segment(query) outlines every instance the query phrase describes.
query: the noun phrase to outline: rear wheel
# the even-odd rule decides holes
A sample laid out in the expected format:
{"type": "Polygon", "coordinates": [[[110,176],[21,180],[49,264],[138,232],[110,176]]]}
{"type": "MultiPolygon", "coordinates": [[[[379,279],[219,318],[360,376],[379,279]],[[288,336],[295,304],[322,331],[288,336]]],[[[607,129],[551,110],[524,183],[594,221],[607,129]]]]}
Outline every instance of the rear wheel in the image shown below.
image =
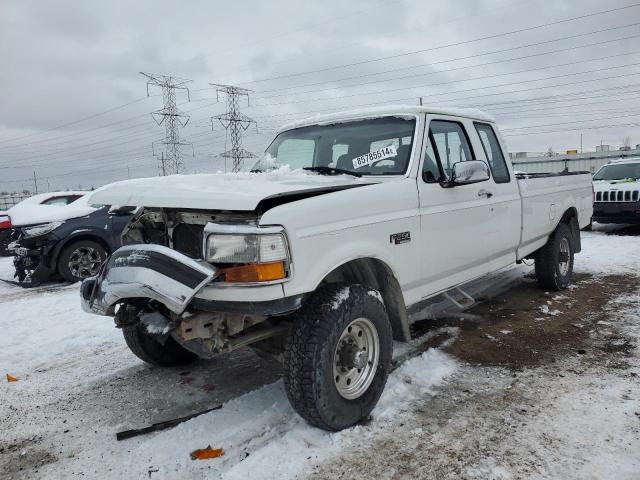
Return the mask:
{"type": "Polygon", "coordinates": [[[313,297],[297,314],[287,341],[284,357],[284,381],[288,397],[294,409],[312,425],[326,430],[335,431],[349,427],[368,415],[376,404],[384,388],[388,376],[392,354],[392,333],[385,307],[378,292],[361,285],[328,285],[318,290],[313,297]]]}
{"type": "Polygon", "coordinates": [[[107,257],[107,253],[103,246],[95,241],[87,240],[81,240],[72,243],[63,250],[60,256],[58,264],[58,273],[66,280],[70,282],[76,282],[97,275],[102,264],[107,257]]]}
{"type": "Polygon", "coordinates": [[[538,252],[535,259],[535,271],[538,282],[541,287],[548,290],[559,290],[567,288],[570,284],[574,260],[574,244],[571,232],[567,224],[561,223],[556,229],[547,242],[538,252]]]}

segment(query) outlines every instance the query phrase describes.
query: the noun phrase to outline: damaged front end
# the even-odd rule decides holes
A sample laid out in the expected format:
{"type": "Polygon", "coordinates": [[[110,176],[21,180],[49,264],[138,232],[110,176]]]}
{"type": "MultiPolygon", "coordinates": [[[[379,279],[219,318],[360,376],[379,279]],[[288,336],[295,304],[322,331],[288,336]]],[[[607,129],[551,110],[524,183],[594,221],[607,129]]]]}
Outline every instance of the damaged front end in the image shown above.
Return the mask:
{"type": "MultiPolygon", "coordinates": [[[[229,291],[231,279],[239,278],[237,285],[247,286],[247,271],[263,272],[265,265],[272,271],[275,262],[271,261],[252,268],[240,266],[234,259],[232,263],[217,263],[211,255],[212,248],[207,246],[207,239],[214,236],[220,251],[228,251],[229,241],[244,232],[249,240],[253,240],[257,231],[271,241],[280,230],[272,228],[260,228],[246,218],[232,226],[212,223],[212,220],[221,220],[220,214],[211,214],[148,209],[135,217],[123,234],[123,240],[137,243],[121,247],[105,262],[98,275],[84,281],[81,286],[81,301],[83,309],[90,313],[114,317],[117,328],[138,324],[146,334],[162,344],[170,337],[183,347],[201,358],[209,358],[249,344],[256,348],[268,339],[282,335],[289,329],[288,314],[300,307],[301,297],[262,302],[212,300],[210,291],[229,291]],[[222,238],[211,232],[222,232],[222,238]]],[[[261,284],[283,293],[277,282],[268,278],[261,284]]],[[[282,262],[277,275],[286,276],[290,271],[290,264],[282,262]]],[[[275,250],[267,249],[271,259],[275,250]]]]}

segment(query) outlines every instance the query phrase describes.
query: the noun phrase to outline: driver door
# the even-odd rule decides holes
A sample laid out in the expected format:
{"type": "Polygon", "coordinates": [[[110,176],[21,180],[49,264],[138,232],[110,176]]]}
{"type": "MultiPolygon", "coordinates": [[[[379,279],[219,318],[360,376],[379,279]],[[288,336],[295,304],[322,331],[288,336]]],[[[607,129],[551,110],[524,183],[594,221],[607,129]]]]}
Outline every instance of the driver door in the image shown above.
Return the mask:
{"type": "Polygon", "coordinates": [[[421,266],[424,285],[424,298],[489,272],[489,261],[492,255],[492,247],[489,237],[489,224],[491,217],[491,207],[487,201],[493,180],[473,184],[444,188],[440,182],[450,176],[453,165],[458,162],[476,159],[469,137],[474,132],[472,123],[456,117],[436,117],[430,118],[423,148],[422,160],[417,178],[419,197],[419,210],[421,226],[421,266]]]}

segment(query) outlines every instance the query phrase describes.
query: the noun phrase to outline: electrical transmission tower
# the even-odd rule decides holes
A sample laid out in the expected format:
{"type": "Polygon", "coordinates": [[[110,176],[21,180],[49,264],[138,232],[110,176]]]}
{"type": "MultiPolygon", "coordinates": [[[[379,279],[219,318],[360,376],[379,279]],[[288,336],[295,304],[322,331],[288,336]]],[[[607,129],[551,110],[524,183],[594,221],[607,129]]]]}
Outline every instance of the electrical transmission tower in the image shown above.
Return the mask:
{"type": "MultiPolygon", "coordinates": [[[[147,93],[149,97],[149,85],[161,87],[163,99],[163,108],[151,113],[153,118],[160,127],[164,123],[165,131],[165,138],[158,143],[164,145],[164,152],[162,152],[160,167],[163,175],[179,173],[183,170],[184,165],[181,159],[181,148],[186,145],[194,146],[190,143],[180,142],[179,127],[185,127],[189,120],[189,116],[179,111],[176,104],[176,90],[185,90],[190,102],[189,89],[185,86],[192,81],[172,76],[151,74],[139,72],[147,78],[147,93]]],[[[155,151],[154,142],[152,146],[154,156],[158,156],[155,151]]]]}
{"type": "Polygon", "coordinates": [[[240,96],[246,96],[247,100],[247,105],[249,105],[249,96],[250,90],[230,85],[209,84],[216,87],[217,97],[222,93],[226,94],[227,109],[226,113],[211,118],[212,124],[217,119],[224,128],[230,132],[231,145],[231,149],[227,150],[220,155],[224,158],[229,158],[233,159],[232,171],[237,172],[241,170],[244,158],[254,158],[254,154],[242,148],[242,134],[253,124],[257,126],[255,120],[240,112],[240,96]]]}

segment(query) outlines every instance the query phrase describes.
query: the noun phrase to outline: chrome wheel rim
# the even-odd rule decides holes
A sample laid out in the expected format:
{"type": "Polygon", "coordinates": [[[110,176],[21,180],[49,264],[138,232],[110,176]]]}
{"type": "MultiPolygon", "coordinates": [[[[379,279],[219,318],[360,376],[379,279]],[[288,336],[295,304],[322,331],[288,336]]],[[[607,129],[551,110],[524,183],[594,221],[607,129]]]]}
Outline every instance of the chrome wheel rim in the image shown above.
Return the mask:
{"type": "Polygon", "coordinates": [[[342,333],[337,343],[334,355],[333,367],[334,383],[339,394],[344,398],[350,400],[357,399],[365,393],[371,384],[375,376],[379,362],[380,346],[379,338],[376,328],[372,322],[365,318],[358,318],[349,323],[342,333]]]}
{"type": "Polygon", "coordinates": [[[569,242],[567,238],[563,238],[560,240],[559,251],[559,259],[558,266],[559,272],[562,276],[566,276],[569,270],[570,260],[570,247],[569,242]]]}
{"type": "Polygon", "coordinates": [[[99,251],[91,247],[80,247],[73,251],[69,258],[68,265],[69,270],[74,277],[83,279],[97,274],[102,262],[102,258],[99,251]]]}

